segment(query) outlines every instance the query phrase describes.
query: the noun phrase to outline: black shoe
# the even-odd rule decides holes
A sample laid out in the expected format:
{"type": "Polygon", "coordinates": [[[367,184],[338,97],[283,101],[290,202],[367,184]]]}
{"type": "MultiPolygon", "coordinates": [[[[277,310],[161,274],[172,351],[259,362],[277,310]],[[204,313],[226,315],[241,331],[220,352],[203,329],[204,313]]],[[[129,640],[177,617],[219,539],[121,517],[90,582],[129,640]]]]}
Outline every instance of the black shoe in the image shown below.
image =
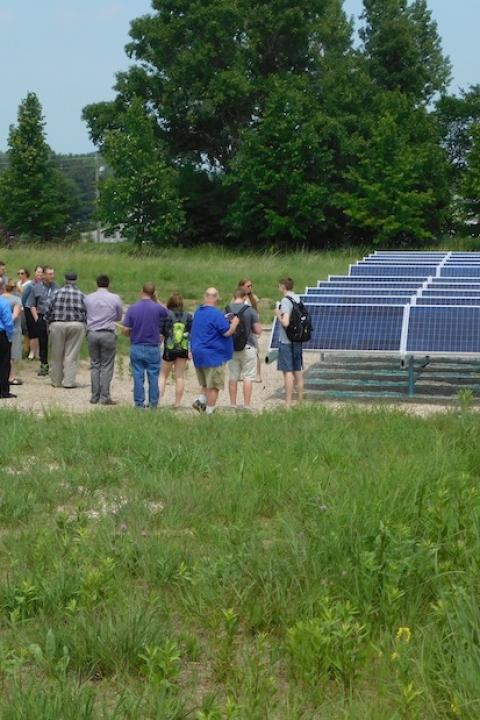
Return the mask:
{"type": "Polygon", "coordinates": [[[199,412],[200,413],[204,413],[206,410],[206,404],[203,403],[197,398],[192,405],[192,408],[199,412]]]}
{"type": "Polygon", "coordinates": [[[109,406],[114,406],[118,405],[118,402],[111,399],[107,399],[109,400],[100,401],[101,406],[102,405],[109,406]]]}
{"type": "Polygon", "coordinates": [[[37,372],[37,376],[41,376],[40,377],[44,376],[48,376],[49,372],[49,365],[47,364],[42,364],[40,367],[39,371],[37,372]]]}
{"type": "Polygon", "coordinates": [[[99,403],[99,399],[98,399],[91,397],[89,402],[91,403],[89,404],[97,404],[99,403]]]}
{"type": "Polygon", "coordinates": [[[17,398],[17,395],[9,392],[10,393],[5,394],[0,396],[0,399],[12,399],[17,398]]]}

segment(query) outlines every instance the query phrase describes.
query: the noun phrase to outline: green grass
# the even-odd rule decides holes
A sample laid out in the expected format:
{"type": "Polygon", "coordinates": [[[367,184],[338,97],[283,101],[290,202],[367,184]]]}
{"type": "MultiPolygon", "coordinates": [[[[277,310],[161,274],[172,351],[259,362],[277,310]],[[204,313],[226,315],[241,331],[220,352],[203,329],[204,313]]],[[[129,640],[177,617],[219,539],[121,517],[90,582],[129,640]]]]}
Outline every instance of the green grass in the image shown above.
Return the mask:
{"type": "Polygon", "coordinates": [[[241,420],[230,416],[183,418],[167,412],[152,414],[123,410],[73,417],[51,412],[43,418],[1,411],[3,470],[0,483],[0,719],[128,719],[355,720],[478,718],[480,714],[479,568],[480,548],[480,418],[466,410],[420,420],[397,412],[308,407],[288,413],[274,412],[241,420]]]}
{"type": "Polygon", "coordinates": [[[305,286],[331,274],[346,273],[349,264],[362,255],[360,251],[343,251],[315,253],[296,252],[287,255],[266,253],[235,253],[230,250],[218,249],[207,246],[194,249],[171,249],[153,252],[148,256],[131,254],[130,248],[121,246],[76,245],[68,248],[53,246],[20,246],[13,250],[1,250],[1,257],[7,264],[7,273],[12,276],[22,264],[32,271],[35,264],[49,264],[54,266],[57,272],[57,279],[61,280],[65,271],[73,269],[79,273],[79,285],[86,293],[95,290],[95,277],[104,271],[111,276],[113,290],[119,293],[127,304],[136,299],[143,283],[150,280],[156,283],[160,299],[165,302],[173,291],[181,292],[191,309],[200,301],[206,288],[213,285],[218,287],[222,295],[222,301],[228,302],[239,280],[244,277],[253,278],[255,293],[263,299],[262,316],[264,320],[271,320],[271,310],[278,295],[277,285],[279,278],[287,275],[294,278],[298,289],[303,290],[305,286]]]}

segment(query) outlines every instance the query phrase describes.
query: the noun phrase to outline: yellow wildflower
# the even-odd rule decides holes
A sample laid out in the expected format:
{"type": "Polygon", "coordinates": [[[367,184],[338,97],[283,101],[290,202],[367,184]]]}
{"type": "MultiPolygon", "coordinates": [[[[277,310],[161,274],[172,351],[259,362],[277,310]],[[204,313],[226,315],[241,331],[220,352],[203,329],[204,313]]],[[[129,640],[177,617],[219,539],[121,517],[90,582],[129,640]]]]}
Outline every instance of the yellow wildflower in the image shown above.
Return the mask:
{"type": "Polygon", "coordinates": [[[397,632],[396,636],[396,640],[400,642],[403,642],[407,644],[410,642],[411,636],[411,631],[409,627],[400,627],[397,632]]]}

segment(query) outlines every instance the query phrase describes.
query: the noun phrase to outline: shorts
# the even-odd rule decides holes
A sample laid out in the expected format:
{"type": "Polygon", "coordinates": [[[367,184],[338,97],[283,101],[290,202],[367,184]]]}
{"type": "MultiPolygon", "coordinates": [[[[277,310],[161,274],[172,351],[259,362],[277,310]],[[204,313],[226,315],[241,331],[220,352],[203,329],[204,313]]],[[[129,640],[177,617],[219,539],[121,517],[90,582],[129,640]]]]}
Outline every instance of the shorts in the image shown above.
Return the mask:
{"type": "Polygon", "coordinates": [[[255,347],[247,345],[242,351],[235,351],[232,360],[228,363],[229,375],[229,379],[232,381],[239,381],[242,379],[256,381],[257,365],[257,350],[255,347]]]}
{"type": "Polygon", "coordinates": [[[216,389],[220,390],[224,388],[225,380],[225,364],[221,365],[221,366],[209,368],[195,368],[197,377],[200,387],[203,387],[207,389],[216,389]]]}
{"type": "Polygon", "coordinates": [[[24,312],[28,335],[29,339],[34,339],[38,338],[38,328],[37,324],[33,318],[32,314],[31,309],[26,307],[24,308],[24,312]]]}
{"type": "Polygon", "coordinates": [[[279,352],[277,368],[279,371],[286,372],[298,372],[303,370],[303,366],[302,343],[294,342],[289,344],[280,342],[279,345],[279,352]]]}
{"type": "Polygon", "coordinates": [[[167,349],[169,348],[164,347],[163,356],[163,360],[166,362],[175,362],[175,360],[179,358],[188,360],[188,350],[182,351],[174,351],[167,349]]]}

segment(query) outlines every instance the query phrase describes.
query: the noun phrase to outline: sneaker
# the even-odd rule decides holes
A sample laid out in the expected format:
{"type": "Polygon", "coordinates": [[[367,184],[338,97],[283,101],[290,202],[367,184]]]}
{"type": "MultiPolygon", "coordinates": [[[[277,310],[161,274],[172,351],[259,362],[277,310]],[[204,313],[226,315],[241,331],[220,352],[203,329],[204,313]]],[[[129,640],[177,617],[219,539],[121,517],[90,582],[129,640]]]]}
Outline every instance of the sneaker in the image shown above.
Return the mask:
{"type": "Polygon", "coordinates": [[[17,398],[17,395],[10,392],[0,396],[0,399],[12,399],[17,398]]]}
{"type": "Polygon", "coordinates": [[[47,376],[49,373],[49,365],[47,364],[41,364],[39,371],[37,372],[37,376],[43,377],[41,376],[47,376]]]}
{"type": "Polygon", "coordinates": [[[99,399],[97,398],[91,397],[89,402],[91,403],[89,404],[97,404],[99,403],[99,399]]]}
{"type": "Polygon", "coordinates": [[[204,413],[206,410],[206,404],[201,402],[198,398],[197,398],[192,405],[193,409],[200,413],[204,413]]]}
{"type": "Polygon", "coordinates": [[[111,399],[109,399],[100,401],[101,406],[102,405],[109,406],[115,406],[119,403],[118,402],[111,399]]]}

